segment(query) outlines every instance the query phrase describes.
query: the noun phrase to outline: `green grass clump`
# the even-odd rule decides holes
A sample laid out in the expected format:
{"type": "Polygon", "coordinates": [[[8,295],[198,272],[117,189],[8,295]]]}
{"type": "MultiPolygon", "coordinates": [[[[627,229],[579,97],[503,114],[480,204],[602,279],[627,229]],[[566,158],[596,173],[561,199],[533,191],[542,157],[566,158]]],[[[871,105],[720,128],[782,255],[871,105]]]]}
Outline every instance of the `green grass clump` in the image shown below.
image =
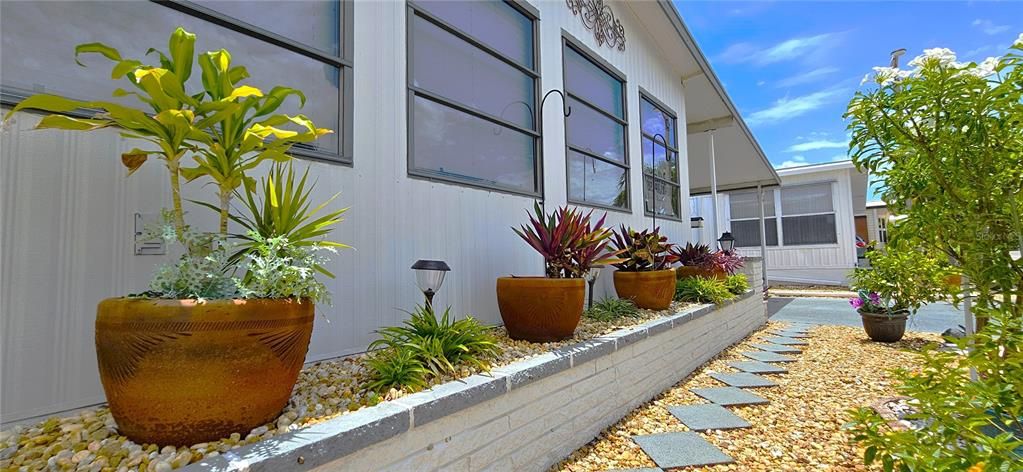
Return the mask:
{"type": "Polygon", "coordinates": [[[750,287],[747,276],[743,274],[728,275],[724,282],[725,287],[727,288],[729,292],[735,295],[739,295],[745,293],[750,287]]]}
{"type": "Polygon", "coordinates": [[[426,377],[429,371],[424,367],[422,363],[410,350],[390,349],[384,349],[370,356],[366,361],[368,367],[371,373],[371,380],[367,387],[373,391],[385,391],[391,388],[413,392],[425,388],[428,384],[426,377]]]}
{"type": "Polygon", "coordinates": [[[374,356],[367,363],[371,372],[373,390],[385,390],[391,387],[413,391],[422,388],[426,383],[416,382],[416,365],[423,370],[422,375],[425,380],[427,375],[440,376],[444,374],[456,374],[459,366],[468,366],[483,370],[489,369],[490,363],[501,351],[489,329],[470,316],[457,320],[451,320],[449,307],[438,320],[431,307],[418,307],[401,326],[383,328],[377,332],[382,337],[370,344],[369,349],[383,348],[381,353],[374,356]]]}
{"type": "Polygon", "coordinates": [[[716,278],[698,277],[686,277],[681,279],[676,283],[675,300],[689,302],[719,304],[730,299],[736,297],[726,286],[724,281],[716,278]]]}
{"type": "Polygon", "coordinates": [[[627,299],[613,298],[604,298],[596,303],[584,312],[584,316],[595,321],[612,321],[627,317],[634,317],[638,316],[639,312],[637,307],[633,301],[627,299]]]}

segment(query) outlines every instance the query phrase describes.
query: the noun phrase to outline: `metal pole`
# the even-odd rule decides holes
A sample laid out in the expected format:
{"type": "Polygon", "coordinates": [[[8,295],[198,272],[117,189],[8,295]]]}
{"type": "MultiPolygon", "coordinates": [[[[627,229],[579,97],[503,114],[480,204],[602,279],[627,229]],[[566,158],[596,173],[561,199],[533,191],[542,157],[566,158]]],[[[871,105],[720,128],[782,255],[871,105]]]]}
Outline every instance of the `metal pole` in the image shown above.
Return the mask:
{"type": "Polygon", "coordinates": [[[713,228],[712,237],[716,238],[719,234],[718,200],[717,189],[716,168],[714,134],[714,130],[709,130],[709,149],[711,181],[712,208],[713,218],[713,228]]]}
{"type": "Polygon", "coordinates": [[[760,245],[761,249],[763,290],[766,291],[768,287],[767,249],[766,242],[766,229],[764,203],[764,193],[762,185],[758,184],[757,189],[760,222],[760,245]]]}
{"type": "MultiPolygon", "coordinates": [[[[651,203],[652,225],[651,231],[656,228],[657,199],[656,184],[656,158],[655,154],[656,150],[655,146],[657,142],[656,138],[659,136],[662,142],[662,146],[665,151],[666,162],[668,159],[668,149],[666,144],[666,140],[662,134],[658,133],[653,136],[651,146],[651,174],[650,178],[651,182],[651,189],[652,199],[651,203]]],[[[645,173],[643,173],[644,182],[646,178],[645,173]]]]}

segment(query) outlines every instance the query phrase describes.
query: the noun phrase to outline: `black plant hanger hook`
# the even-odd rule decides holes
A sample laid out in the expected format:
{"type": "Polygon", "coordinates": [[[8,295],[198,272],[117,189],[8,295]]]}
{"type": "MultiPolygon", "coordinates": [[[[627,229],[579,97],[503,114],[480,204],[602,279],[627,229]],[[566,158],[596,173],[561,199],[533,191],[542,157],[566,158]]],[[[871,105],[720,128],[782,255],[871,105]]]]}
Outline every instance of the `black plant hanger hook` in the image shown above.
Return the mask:
{"type": "Polygon", "coordinates": [[[565,117],[570,116],[571,112],[571,107],[567,105],[565,94],[561,90],[557,89],[550,89],[542,98],[540,107],[541,111],[544,109],[544,105],[547,99],[552,93],[556,93],[561,96],[563,104],[563,113],[565,117]]]}

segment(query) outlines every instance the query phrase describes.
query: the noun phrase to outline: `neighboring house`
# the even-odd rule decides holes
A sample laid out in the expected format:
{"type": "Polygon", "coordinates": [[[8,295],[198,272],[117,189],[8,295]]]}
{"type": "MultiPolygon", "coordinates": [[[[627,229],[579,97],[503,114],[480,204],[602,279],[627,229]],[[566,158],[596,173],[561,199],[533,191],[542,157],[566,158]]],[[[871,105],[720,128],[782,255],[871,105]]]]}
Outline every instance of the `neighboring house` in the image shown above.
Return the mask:
{"type": "MultiPolygon", "coordinates": [[[[358,249],[339,253],[330,264],[333,306],[321,306],[307,360],[312,361],[363,351],[379,327],[399,324],[414,305],[423,301],[409,266],[418,259],[443,259],[453,268],[434,302],[493,324],[500,323],[494,284],[498,276],[543,274],[542,258],[509,229],[524,222],[535,200],[542,200],[547,210],[569,203],[608,212],[608,225],[657,226],[674,242],[689,240],[689,190],[777,184],[779,180],[670,1],[605,2],[603,12],[587,11],[597,3],[575,1],[468,2],[327,2],[263,2],[257,8],[242,2],[0,2],[3,53],[0,65],[4,111],[27,94],[45,91],[84,99],[108,99],[116,84],[109,79],[111,64],[99,57],[82,57],[86,69],[74,64],[76,44],[105,41],[129,58],[143,58],[148,47],[164,48],[170,31],[178,25],[198,34],[198,51],[226,47],[262,88],[282,84],[302,89],[309,99],[303,113],[337,133],[297,153],[318,181],[315,199],[342,193],[333,205],[352,207],[333,237],[358,249]],[[564,118],[561,98],[549,90],[563,90],[572,114],[564,118]],[[712,171],[712,140],[718,148],[717,173],[712,171]],[[595,32],[585,18],[600,20],[595,32]]],[[[103,402],[92,337],[96,305],[102,298],[144,291],[155,264],[171,259],[174,252],[135,245],[139,222],[151,221],[170,200],[164,169],[152,162],[127,179],[117,156],[139,145],[112,129],[88,133],[31,130],[41,115],[20,112],[2,131],[2,334],[0,422],[16,421],[103,402]]],[[[208,197],[213,190],[196,183],[186,187],[186,198],[208,197]]],[[[213,227],[214,215],[193,205],[189,215],[213,227]]],[[[609,295],[611,276],[599,280],[598,291],[609,295]]]]}
{"type": "MultiPolygon", "coordinates": [[[[856,236],[856,216],[866,216],[865,206],[867,175],[857,171],[850,161],[778,169],[782,184],[781,188],[763,188],[764,225],[766,234],[768,280],[773,283],[823,284],[836,285],[847,284],[847,274],[857,265],[856,236]]],[[[756,188],[719,193],[718,202],[721,231],[731,231],[741,254],[748,256],[759,256],[761,252],[760,227],[760,206],[756,188]]],[[[693,212],[709,219],[712,214],[710,198],[698,198],[691,202],[693,212]]],[[[720,234],[706,225],[693,238],[713,245],[720,234]]]]}
{"type": "Polygon", "coordinates": [[[888,226],[891,215],[888,210],[886,204],[882,201],[874,201],[866,203],[866,214],[867,236],[865,239],[869,242],[873,242],[876,248],[882,248],[888,243],[888,226]]]}

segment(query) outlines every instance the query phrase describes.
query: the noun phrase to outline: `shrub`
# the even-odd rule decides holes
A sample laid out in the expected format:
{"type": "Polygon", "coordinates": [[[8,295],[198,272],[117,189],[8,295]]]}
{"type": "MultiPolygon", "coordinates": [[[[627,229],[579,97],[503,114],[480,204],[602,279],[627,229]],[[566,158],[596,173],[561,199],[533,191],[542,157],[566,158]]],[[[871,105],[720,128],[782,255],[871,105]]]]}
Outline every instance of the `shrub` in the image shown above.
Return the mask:
{"type": "Polygon", "coordinates": [[[972,349],[964,356],[970,341],[966,339],[954,340],[961,351],[940,350],[933,346],[924,351],[920,372],[899,371],[894,374],[904,382],[898,389],[899,393],[914,399],[913,408],[920,412],[908,418],[921,428],[893,431],[877,412],[869,408],[862,408],[853,412],[853,422],[846,426],[865,449],[864,461],[868,464],[880,462],[885,470],[931,471],[936,470],[976,470],[991,471],[1018,470],[1023,461],[1023,349],[1023,318],[1015,317],[1008,309],[977,314],[989,317],[987,325],[972,339],[972,349]],[[970,367],[979,374],[974,382],[970,380],[970,367]]]}
{"type": "Polygon", "coordinates": [[[728,291],[733,294],[738,295],[742,294],[749,290],[750,286],[747,276],[744,274],[736,274],[732,275],[729,275],[725,280],[724,284],[728,291]]]}
{"type": "Polygon", "coordinates": [[[868,267],[856,268],[851,276],[853,289],[858,292],[858,297],[850,302],[854,307],[863,306],[866,311],[889,314],[894,311],[905,310],[914,311],[924,304],[942,299],[947,289],[946,277],[949,273],[948,264],[918,248],[908,247],[904,240],[893,241],[883,249],[868,252],[866,257],[870,263],[868,267]]]}
{"type": "Polygon", "coordinates": [[[470,316],[460,320],[452,321],[449,315],[450,306],[438,320],[431,306],[419,306],[410,316],[403,326],[383,328],[377,332],[382,337],[370,344],[369,349],[384,347],[392,350],[408,352],[435,375],[456,372],[456,366],[466,365],[486,370],[491,360],[499,355],[500,351],[495,338],[489,333],[489,329],[470,316]]]}
{"type": "Polygon", "coordinates": [[[412,392],[420,390],[428,385],[426,376],[429,372],[418,358],[411,350],[403,349],[384,349],[367,357],[366,364],[370,371],[370,381],[368,388],[374,391],[385,391],[391,388],[412,392]]]}
{"type": "Polygon", "coordinates": [[[670,253],[673,245],[667,242],[667,237],[659,234],[659,228],[640,232],[622,225],[619,230],[615,231],[613,241],[615,248],[620,252],[621,262],[614,264],[621,271],[648,271],[663,270],[678,259],[676,255],[670,253]]]}
{"type": "Polygon", "coordinates": [[[604,298],[585,311],[583,315],[596,321],[613,321],[627,317],[635,317],[639,314],[639,310],[632,300],[616,298],[604,298]]]}
{"type": "Polygon", "coordinates": [[[675,300],[682,301],[702,303],[711,303],[718,304],[735,297],[727,288],[724,281],[716,278],[698,277],[688,277],[678,280],[676,284],[675,300]]]}

